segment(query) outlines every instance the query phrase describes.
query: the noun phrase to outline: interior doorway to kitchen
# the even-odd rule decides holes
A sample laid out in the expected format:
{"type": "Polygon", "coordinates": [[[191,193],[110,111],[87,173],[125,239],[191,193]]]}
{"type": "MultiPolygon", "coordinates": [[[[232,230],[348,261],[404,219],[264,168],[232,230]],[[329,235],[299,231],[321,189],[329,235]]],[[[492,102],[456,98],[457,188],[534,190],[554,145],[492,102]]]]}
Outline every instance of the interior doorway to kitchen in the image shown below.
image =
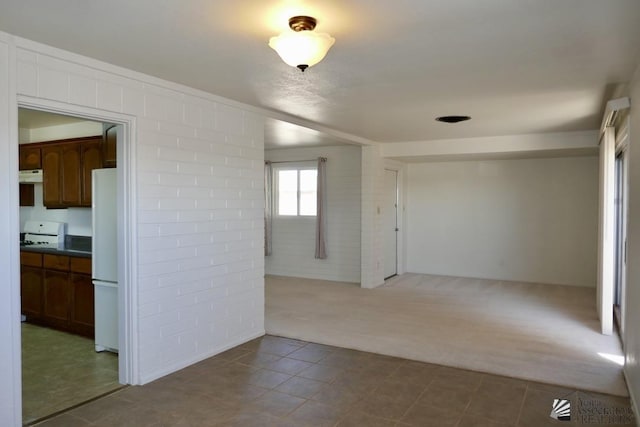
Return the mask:
{"type": "Polygon", "coordinates": [[[385,169],[384,174],[384,195],[383,216],[384,238],[384,276],[385,280],[398,274],[398,177],[398,170],[393,170],[385,169]]]}
{"type": "Polygon", "coordinates": [[[118,125],[31,109],[20,108],[18,114],[19,129],[20,235],[22,381],[23,424],[31,424],[83,402],[120,388],[119,376],[118,241],[117,207],[118,203],[117,165],[118,125]]]}

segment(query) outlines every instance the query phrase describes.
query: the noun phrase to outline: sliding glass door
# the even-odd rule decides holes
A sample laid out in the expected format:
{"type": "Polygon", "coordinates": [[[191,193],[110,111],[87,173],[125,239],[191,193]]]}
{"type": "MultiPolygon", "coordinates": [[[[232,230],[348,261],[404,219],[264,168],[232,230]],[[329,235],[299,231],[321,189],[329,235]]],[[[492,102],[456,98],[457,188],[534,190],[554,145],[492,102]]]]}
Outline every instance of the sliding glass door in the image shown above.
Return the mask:
{"type": "Polygon", "coordinates": [[[626,277],[626,249],[627,244],[626,227],[627,222],[626,218],[627,208],[627,162],[626,149],[624,148],[616,154],[615,169],[615,264],[614,293],[614,315],[621,337],[624,335],[622,329],[623,325],[622,318],[624,311],[624,304],[626,277]]]}

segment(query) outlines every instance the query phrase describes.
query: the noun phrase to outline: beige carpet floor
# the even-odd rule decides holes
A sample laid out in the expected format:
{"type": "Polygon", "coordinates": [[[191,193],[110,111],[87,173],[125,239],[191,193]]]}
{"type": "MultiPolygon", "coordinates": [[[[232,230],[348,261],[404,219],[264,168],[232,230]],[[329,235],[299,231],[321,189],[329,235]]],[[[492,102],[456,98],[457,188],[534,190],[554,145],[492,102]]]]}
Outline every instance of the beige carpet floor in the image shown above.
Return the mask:
{"type": "Polygon", "coordinates": [[[595,290],[588,288],[410,274],[406,274],[392,279],[377,289],[363,289],[355,284],[274,276],[266,276],[266,333],[275,335],[433,363],[623,396],[628,395],[620,364],[622,352],[618,337],[600,335],[595,304],[595,290]]]}

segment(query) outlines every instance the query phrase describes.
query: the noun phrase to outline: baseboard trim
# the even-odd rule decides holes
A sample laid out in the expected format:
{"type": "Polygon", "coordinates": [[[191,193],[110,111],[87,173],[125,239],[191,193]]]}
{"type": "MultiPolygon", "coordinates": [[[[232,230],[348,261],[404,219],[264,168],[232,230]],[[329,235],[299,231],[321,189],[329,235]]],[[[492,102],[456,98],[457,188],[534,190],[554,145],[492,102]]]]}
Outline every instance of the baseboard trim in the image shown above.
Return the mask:
{"type": "Polygon", "coordinates": [[[639,417],[640,415],[638,403],[637,398],[634,394],[633,389],[629,386],[630,382],[628,377],[626,367],[623,370],[623,374],[629,395],[630,399],[631,406],[636,422],[636,427],[640,427],[640,421],[639,417]]]}

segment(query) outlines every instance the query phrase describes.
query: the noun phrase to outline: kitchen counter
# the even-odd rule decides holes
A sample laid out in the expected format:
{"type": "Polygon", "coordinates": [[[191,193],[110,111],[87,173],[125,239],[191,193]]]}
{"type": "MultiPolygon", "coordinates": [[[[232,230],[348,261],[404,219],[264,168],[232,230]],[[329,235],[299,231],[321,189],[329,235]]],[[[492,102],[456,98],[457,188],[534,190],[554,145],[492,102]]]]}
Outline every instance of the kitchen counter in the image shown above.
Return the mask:
{"type": "Polygon", "coordinates": [[[49,248],[34,246],[26,246],[20,245],[20,251],[30,252],[50,254],[57,255],[64,255],[76,257],[91,258],[91,251],[81,250],[66,247],[60,248],[49,248]]]}
{"type": "Polygon", "coordinates": [[[21,239],[20,250],[28,252],[41,253],[57,255],[63,255],[86,258],[91,258],[91,253],[92,241],[91,237],[84,236],[66,235],[64,239],[64,244],[58,248],[45,247],[32,245],[23,245],[22,241],[25,235],[21,234],[21,239]]]}

